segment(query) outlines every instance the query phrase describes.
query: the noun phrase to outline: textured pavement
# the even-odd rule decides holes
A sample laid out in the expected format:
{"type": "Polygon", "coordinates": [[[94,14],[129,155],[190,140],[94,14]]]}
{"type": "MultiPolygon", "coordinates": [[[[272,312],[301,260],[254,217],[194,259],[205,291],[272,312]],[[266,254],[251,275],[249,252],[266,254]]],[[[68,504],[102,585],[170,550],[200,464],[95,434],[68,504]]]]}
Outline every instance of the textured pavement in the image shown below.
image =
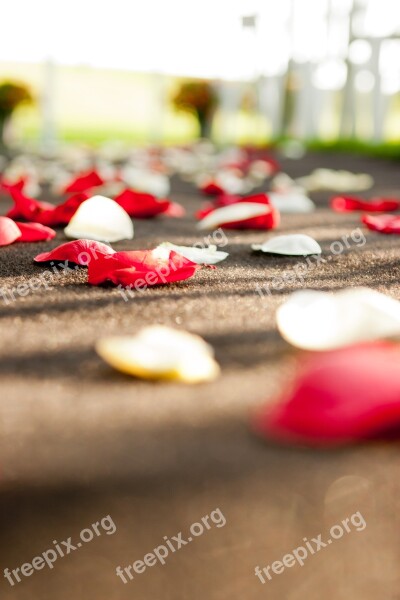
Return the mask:
{"type": "MultiPolygon", "coordinates": [[[[328,208],[329,192],[311,194],[319,209],[311,215],[283,215],[279,233],[299,232],[309,234],[321,244],[326,261],[308,270],[304,279],[287,280],[270,294],[259,295],[255,286],[274,286],[283,272],[291,272],[300,259],[252,254],[250,244],[265,241],[269,233],[227,231],[229,258],[214,270],[203,268],[192,280],[146,291],[125,302],[116,289],[87,286],[85,270],[49,278],[51,290],[43,287],[11,301],[10,291],[44,272],[32,262],[33,256],[65,241],[62,231],[49,243],[17,244],[1,249],[0,285],[8,302],[0,300],[0,502],[1,526],[0,569],[17,567],[49,548],[55,539],[66,539],[109,513],[118,527],[115,535],[103,536],[57,562],[54,569],[40,570],[13,587],[0,577],[1,599],[104,600],[135,598],[142,600],[262,600],[372,599],[397,600],[400,557],[399,477],[400,461],[397,442],[382,443],[328,452],[279,447],[260,441],[250,433],[248,425],[250,411],[273,398],[287,386],[299,355],[280,338],[275,326],[275,310],[291,291],[305,287],[328,290],[364,284],[400,300],[400,238],[371,233],[361,227],[359,213],[337,215],[328,208]],[[213,345],[223,373],[216,382],[194,386],[139,381],[114,372],[96,356],[92,346],[101,335],[134,333],[143,325],[155,323],[177,326],[199,334],[213,345]],[[359,510],[367,522],[366,530],[349,534],[314,556],[262,585],[254,574],[254,566],[271,564],[300,544],[359,510]],[[168,537],[186,529],[218,506],[228,520],[224,527],[212,529],[172,556],[164,566],[156,565],[124,586],[114,569],[137,561],[168,537]],[[347,235],[348,245],[341,254],[333,255],[329,246],[347,235]],[[360,244],[359,226],[367,242],[360,244]]],[[[188,208],[185,219],[135,220],[135,240],[112,245],[117,249],[151,248],[163,240],[186,245],[202,241],[204,234],[196,231],[193,214],[203,200],[189,184],[174,181],[171,197],[188,208]]],[[[343,168],[373,174],[376,187],[366,195],[400,196],[400,171],[398,163],[343,155],[309,155],[299,161],[282,160],[284,170],[292,176],[306,175],[315,167],[343,168]]],[[[0,212],[5,213],[10,203],[3,199],[0,212]]]]}

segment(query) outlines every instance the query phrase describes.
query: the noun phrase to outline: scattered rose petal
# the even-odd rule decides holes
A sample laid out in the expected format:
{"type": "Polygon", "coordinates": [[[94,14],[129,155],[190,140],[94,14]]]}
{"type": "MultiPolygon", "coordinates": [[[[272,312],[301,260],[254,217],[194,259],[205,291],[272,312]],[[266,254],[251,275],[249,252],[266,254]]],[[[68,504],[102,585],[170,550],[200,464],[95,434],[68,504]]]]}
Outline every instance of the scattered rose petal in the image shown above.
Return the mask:
{"type": "Polygon", "coordinates": [[[13,220],[9,218],[4,216],[0,216],[0,246],[4,246],[9,245],[21,237],[21,231],[13,220]]]}
{"type": "Polygon", "coordinates": [[[26,179],[25,178],[21,178],[17,181],[15,182],[11,182],[3,178],[0,178],[0,189],[3,189],[4,191],[11,192],[12,188],[18,190],[22,192],[26,183],[26,179]]]}
{"type": "Polygon", "coordinates": [[[89,191],[95,187],[103,185],[104,181],[96,171],[92,170],[87,173],[81,174],[74,178],[66,185],[64,189],[64,193],[77,193],[89,191]]]}
{"type": "Polygon", "coordinates": [[[47,224],[51,224],[52,226],[63,225],[67,225],[82,203],[86,201],[90,197],[84,193],[77,193],[71,197],[61,204],[54,207],[52,211],[42,216],[47,222],[47,224]]]}
{"type": "Polygon", "coordinates": [[[169,179],[165,175],[144,169],[139,169],[130,165],[127,165],[121,169],[121,179],[131,188],[143,192],[151,194],[160,198],[165,198],[170,193],[170,186],[169,179]]]}
{"type": "Polygon", "coordinates": [[[316,208],[313,201],[305,195],[299,192],[288,192],[286,193],[270,193],[269,196],[271,204],[282,213],[300,214],[313,212],[316,208]]]}
{"type": "Polygon", "coordinates": [[[88,272],[88,280],[90,284],[97,285],[109,282],[126,287],[134,286],[138,290],[155,285],[162,285],[187,279],[193,276],[201,266],[192,262],[181,255],[167,249],[159,247],[153,250],[118,252],[108,256],[99,256],[98,260],[90,262],[88,272]]]}
{"type": "Polygon", "coordinates": [[[201,184],[199,190],[206,195],[217,196],[222,195],[226,193],[224,189],[214,181],[212,180],[207,180],[207,181],[201,184]]]}
{"type": "Polygon", "coordinates": [[[89,198],[87,195],[82,193],[74,195],[61,204],[57,206],[46,202],[42,202],[26,196],[20,189],[16,188],[9,191],[14,201],[14,206],[7,214],[8,217],[14,219],[24,219],[31,222],[41,223],[41,224],[54,227],[55,226],[68,224],[70,220],[82,202],[89,198]]]}
{"type": "Polygon", "coordinates": [[[160,199],[150,194],[134,191],[135,190],[125,189],[122,193],[115,197],[115,201],[132,217],[139,218],[150,218],[162,213],[167,214],[170,216],[182,216],[184,213],[184,209],[180,205],[171,202],[167,199],[160,199]]]}
{"type": "Polygon", "coordinates": [[[199,336],[182,331],[163,326],[156,325],[147,327],[134,336],[100,338],[96,345],[96,351],[106,362],[119,371],[137,377],[148,379],[161,379],[176,380],[188,383],[197,383],[215,379],[219,373],[219,367],[214,358],[213,349],[199,336]]]}
{"type": "Polygon", "coordinates": [[[337,196],[331,199],[331,206],[334,211],[339,212],[361,211],[378,212],[388,212],[398,210],[400,207],[400,201],[392,199],[386,199],[378,198],[367,201],[363,200],[363,199],[351,196],[337,196]]]}
{"type": "Polygon", "coordinates": [[[253,244],[252,249],[256,251],[261,251],[267,253],[298,256],[316,255],[322,252],[320,245],[314,239],[307,235],[301,234],[292,234],[288,235],[277,236],[268,240],[262,244],[253,244]]]}
{"type": "Polygon", "coordinates": [[[39,254],[33,260],[38,263],[59,260],[66,261],[83,266],[87,266],[92,260],[97,260],[99,255],[103,256],[115,254],[115,252],[110,246],[98,241],[83,239],[79,239],[79,240],[68,242],[57,247],[51,251],[39,254]]]}
{"type": "Polygon", "coordinates": [[[295,193],[299,193],[304,195],[305,191],[303,187],[297,184],[295,180],[290,177],[287,173],[279,172],[271,181],[271,190],[276,193],[281,194],[295,193]]]}
{"type": "Polygon", "coordinates": [[[381,233],[390,234],[400,234],[400,216],[386,215],[364,215],[362,218],[362,222],[371,230],[377,231],[381,233]]]}
{"type": "Polygon", "coordinates": [[[327,190],[332,190],[340,192],[345,192],[350,190],[355,191],[362,191],[370,189],[373,185],[374,181],[372,177],[368,174],[357,174],[344,170],[336,170],[321,168],[313,171],[310,175],[296,179],[295,182],[308,191],[327,190]]]}
{"type": "Polygon", "coordinates": [[[335,293],[307,290],[294,292],[285,303],[280,306],[277,312],[277,323],[280,333],[288,342],[297,347],[309,350],[327,350],[366,341],[394,337],[400,335],[400,302],[383,294],[367,288],[349,288],[335,293]]]}
{"type": "Polygon", "coordinates": [[[184,216],[186,212],[184,207],[180,204],[176,202],[169,201],[169,205],[168,207],[163,214],[168,216],[172,218],[180,218],[184,216]]]}
{"type": "Polygon", "coordinates": [[[56,232],[52,229],[39,223],[31,223],[15,222],[21,232],[21,236],[19,237],[18,242],[28,242],[47,241],[52,239],[56,237],[56,232]]]}
{"type": "MultiPolygon", "coordinates": [[[[17,187],[14,187],[9,190],[15,206],[6,214],[10,219],[23,219],[32,222],[42,222],[42,215],[54,210],[54,205],[36,200],[27,196],[17,187]]],[[[49,223],[45,222],[41,223],[46,225],[49,223]]]]}
{"type": "Polygon", "coordinates": [[[278,402],[263,408],[254,419],[254,428],[260,435],[285,443],[297,443],[315,446],[330,446],[354,442],[367,439],[393,436],[395,432],[400,436],[400,351],[397,345],[382,342],[356,346],[316,355],[307,360],[291,388],[278,402]]]}
{"type": "Polygon", "coordinates": [[[272,229],[278,226],[280,218],[278,210],[270,205],[269,201],[265,194],[247,198],[230,205],[216,209],[208,213],[199,223],[197,227],[202,230],[223,227],[230,229],[272,229]]]}
{"type": "Polygon", "coordinates": [[[70,238],[83,238],[109,242],[116,242],[120,240],[133,238],[133,224],[129,216],[124,209],[113,200],[102,196],[94,196],[81,204],[64,231],[66,236],[70,238]]]}
{"type": "Polygon", "coordinates": [[[171,250],[183,256],[192,262],[198,264],[213,265],[225,259],[230,255],[226,252],[218,251],[216,245],[209,245],[208,247],[202,248],[175,245],[169,242],[163,242],[159,247],[171,250]]]}
{"type": "MultiPolygon", "coordinates": [[[[230,195],[226,194],[222,194],[214,199],[212,203],[210,202],[205,203],[201,209],[194,214],[198,220],[202,219],[210,213],[217,208],[220,208],[234,204],[244,200],[239,196],[230,195]]],[[[264,203],[269,204],[269,201],[264,203]]]]}

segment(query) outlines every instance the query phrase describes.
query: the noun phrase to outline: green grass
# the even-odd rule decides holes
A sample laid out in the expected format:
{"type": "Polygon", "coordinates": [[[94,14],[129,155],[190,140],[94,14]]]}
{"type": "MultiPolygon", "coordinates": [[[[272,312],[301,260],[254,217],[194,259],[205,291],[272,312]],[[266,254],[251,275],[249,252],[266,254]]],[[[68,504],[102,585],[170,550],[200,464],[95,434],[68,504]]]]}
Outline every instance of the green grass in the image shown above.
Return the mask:
{"type": "Polygon", "coordinates": [[[374,143],[350,139],[343,139],[327,142],[317,140],[313,140],[306,143],[306,147],[312,151],[319,151],[335,153],[339,152],[344,153],[358,154],[391,159],[400,159],[400,140],[384,143],[374,143]]]}

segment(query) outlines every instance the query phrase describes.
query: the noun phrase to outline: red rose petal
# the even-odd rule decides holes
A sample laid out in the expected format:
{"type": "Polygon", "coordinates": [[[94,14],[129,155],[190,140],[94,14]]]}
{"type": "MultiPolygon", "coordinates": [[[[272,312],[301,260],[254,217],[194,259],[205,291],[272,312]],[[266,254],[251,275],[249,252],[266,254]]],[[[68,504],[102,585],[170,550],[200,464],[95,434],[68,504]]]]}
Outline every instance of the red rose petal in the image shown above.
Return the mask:
{"type": "Polygon", "coordinates": [[[167,215],[170,217],[176,218],[180,218],[185,215],[185,211],[186,212],[184,207],[178,203],[169,201],[169,207],[165,210],[163,214],[167,215]]]}
{"type": "Polygon", "coordinates": [[[82,239],[65,243],[48,252],[37,255],[34,259],[35,262],[46,262],[58,260],[67,261],[83,266],[87,266],[90,262],[98,260],[101,257],[113,255],[115,251],[109,246],[103,243],[92,240],[82,239]]]}
{"type": "Polygon", "coordinates": [[[271,211],[264,215],[244,220],[220,224],[220,226],[229,229],[274,229],[280,224],[280,214],[278,210],[271,205],[269,198],[265,192],[245,197],[239,197],[225,194],[217,198],[212,205],[208,205],[196,213],[196,218],[200,220],[218,208],[238,203],[257,203],[271,206],[271,211]]]}
{"type": "Polygon", "coordinates": [[[74,178],[64,189],[64,193],[76,193],[85,192],[90,190],[95,187],[101,186],[105,183],[104,181],[97,172],[94,170],[87,173],[81,174],[74,178]]]}
{"type": "MultiPolygon", "coordinates": [[[[137,218],[150,218],[162,213],[168,214],[169,209],[171,209],[173,213],[172,203],[166,199],[159,199],[151,194],[139,192],[134,190],[126,189],[122,193],[115,197],[115,201],[132,217],[137,218]]],[[[174,205],[174,207],[181,206],[179,205],[174,205]]]]}
{"type": "Polygon", "coordinates": [[[205,205],[204,205],[202,209],[198,210],[195,214],[196,219],[200,220],[215,210],[215,206],[212,205],[208,203],[205,205]]]}
{"type": "Polygon", "coordinates": [[[63,203],[54,207],[52,211],[50,211],[46,214],[42,214],[42,219],[46,220],[46,224],[54,226],[61,225],[67,225],[70,221],[82,203],[89,198],[89,195],[85,193],[77,193],[69,198],[63,203]]]}
{"type": "Polygon", "coordinates": [[[83,193],[77,194],[68,199],[63,203],[57,206],[28,197],[18,188],[12,188],[10,193],[14,201],[14,206],[7,214],[8,217],[14,219],[24,219],[31,222],[39,223],[43,225],[52,226],[67,225],[79,207],[89,196],[83,193]]]}
{"type": "Polygon", "coordinates": [[[142,286],[162,285],[168,283],[184,280],[192,277],[201,266],[190,261],[175,252],[170,251],[167,258],[160,258],[151,250],[139,251],[118,252],[109,256],[99,256],[99,259],[90,263],[88,273],[89,284],[96,285],[109,282],[126,287],[133,285],[140,280],[144,281],[142,286]]]}
{"type": "Polygon", "coordinates": [[[199,187],[200,191],[207,195],[216,196],[221,195],[226,193],[224,189],[214,181],[208,181],[207,183],[199,187]]]}
{"type": "Polygon", "coordinates": [[[254,425],[257,432],[270,438],[283,442],[291,442],[312,445],[331,446],[380,436],[397,428],[400,436],[400,350],[398,346],[382,342],[351,347],[316,355],[308,360],[289,394],[277,405],[263,409],[256,418],[254,425]]]}
{"type": "Polygon", "coordinates": [[[21,236],[18,240],[18,242],[28,242],[45,241],[53,239],[56,235],[56,232],[52,229],[41,224],[37,223],[29,223],[15,222],[21,232],[21,236]]]}
{"type": "MultiPolygon", "coordinates": [[[[230,196],[225,197],[224,206],[241,203],[253,203],[266,205],[270,207],[270,211],[263,215],[239,221],[221,223],[219,226],[228,229],[259,229],[263,230],[277,228],[280,222],[280,214],[279,210],[272,206],[268,197],[265,193],[261,193],[241,198],[237,198],[230,196]]],[[[221,207],[218,207],[210,209],[206,208],[196,214],[201,219],[221,207]]]]}
{"type": "Polygon", "coordinates": [[[7,213],[7,217],[14,219],[23,219],[32,222],[41,222],[41,215],[46,212],[54,210],[54,205],[46,202],[42,202],[31,198],[27,196],[17,187],[11,187],[10,192],[11,196],[14,201],[14,207],[7,213]]]}
{"type": "Polygon", "coordinates": [[[260,216],[238,221],[220,224],[219,227],[230,229],[259,229],[264,230],[277,228],[280,222],[280,215],[279,211],[275,208],[271,208],[269,213],[260,216]]]}
{"type": "Polygon", "coordinates": [[[0,246],[4,246],[9,245],[21,237],[21,231],[13,220],[4,216],[0,216],[0,246]]]}
{"type": "Polygon", "coordinates": [[[374,216],[370,215],[364,215],[362,218],[362,222],[371,230],[377,231],[381,233],[389,234],[393,233],[398,234],[400,233],[400,216],[384,215],[378,215],[374,216]]]}
{"type": "Polygon", "coordinates": [[[339,212],[359,211],[382,212],[398,210],[400,207],[400,201],[393,199],[388,199],[378,198],[367,201],[357,197],[347,196],[338,196],[331,199],[331,206],[334,211],[339,212]]]}
{"type": "Polygon", "coordinates": [[[212,203],[209,202],[203,205],[202,209],[201,209],[195,213],[195,217],[200,220],[206,216],[211,212],[217,208],[221,208],[238,202],[242,199],[240,196],[236,196],[227,194],[222,194],[214,199],[212,203]]]}
{"type": "Polygon", "coordinates": [[[10,192],[12,188],[20,191],[23,191],[24,187],[26,183],[26,178],[22,178],[17,181],[17,182],[13,183],[9,183],[4,179],[0,179],[0,189],[2,189],[5,191],[10,192]]]}

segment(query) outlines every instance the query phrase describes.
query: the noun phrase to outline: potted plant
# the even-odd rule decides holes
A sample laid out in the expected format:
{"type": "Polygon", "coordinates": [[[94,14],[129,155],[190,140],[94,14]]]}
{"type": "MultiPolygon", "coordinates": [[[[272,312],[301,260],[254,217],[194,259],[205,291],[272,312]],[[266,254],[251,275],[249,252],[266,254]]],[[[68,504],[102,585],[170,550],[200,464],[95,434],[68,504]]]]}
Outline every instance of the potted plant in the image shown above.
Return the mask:
{"type": "Polygon", "coordinates": [[[5,131],[15,109],[20,105],[32,101],[32,97],[29,90],[25,85],[7,81],[0,84],[0,147],[4,148],[6,144],[5,141],[5,131]]]}
{"type": "Polygon", "coordinates": [[[187,81],[182,83],[173,99],[174,106],[179,110],[183,110],[192,113],[196,118],[199,124],[200,132],[200,137],[206,138],[210,136],[211,131],[212,119],[217,103],[217,96],[210,82],[197,80],[199,81],[187,81]]]}

